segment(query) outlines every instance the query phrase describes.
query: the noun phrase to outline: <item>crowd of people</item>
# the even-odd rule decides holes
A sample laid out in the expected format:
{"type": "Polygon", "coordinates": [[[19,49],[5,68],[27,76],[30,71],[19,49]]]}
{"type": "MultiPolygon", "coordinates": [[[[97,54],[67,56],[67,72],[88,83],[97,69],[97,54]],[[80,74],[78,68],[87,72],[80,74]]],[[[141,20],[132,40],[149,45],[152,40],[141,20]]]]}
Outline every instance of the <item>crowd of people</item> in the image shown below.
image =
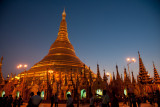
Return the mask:
{"type": "Polygon", "coordinates": [[[0,106],[3,107],[18,107],[16,106],[21,107],[19,106],[23,104],[22,98],[20,95],[18,99],[16,95],[15,99],[13,99],[12,95],[9,95],[9,97],[4,95],[2,96],[4,97],[0,97],[0,106]]]}
{"type": "Polygon", "coordinates": [[[106,90],[103,90],[103,95],[101,96],[102,95],[97,95],[97,93],[94,97],[91,93],[90,103],[90,107],[96,107],[94,106],[105,107],[111,107],[109,106],[114,107],[119,107],[119,102],[117,97],[116,96],[114,90],[112,93],[112,97],[108,97],[110,96],[108,95],[106,90]],[[112,102],[111,103],[111,104],[108,103],[112,102]]]}
{"type": "Polygon", "coordinates": [[[156,92],[152,93],[148,93],[148,95],[146,96],[135,96],[134,93],[129,94],[127,98],[125,96],[124,100],[124,104],[125,104],[131,107],[140,107],[141,105],[141,103],[146,103],[148,99],[148,102],[152,105],[150,106],[155,106],[155,103],[157,103],[158,107],[160,107],[160,94],[158,90],[156,92]]]}
{"type": "MultiPolygon", "coordinates": [[[[108,94],[106,90],[103,90],[103,95],[99,95],[95,94],[96,95],[91,94],[90,97],[90,107],[97,107],[95,106],[104,107],[119,107],[119,99],[116,95],[114,91],[113,91],[111,95],[108,94]]],[[[147,97],[137,97],[133,94],[135,93],[128,94],[128,97],[123,96],[125,97],[123,99],[124,103],[122,104],[126,105],[125,104],[131,107],[140,107],[141,103],[145,103],[147,99],[149,103],[154,106],[155,103],[157,103],[158,107],[160,107],[160,94],[158,90],[157,89],[156,93],[152,93],[147,97]]],[[[12,95],[7,96],[3,95],[3,97],[0,97],[0,106],[5,107],[20,107],[23,103],[22,97],[20,95],[18,99],[17,96],[13,99],[12,95]]],[[[29,100],[27,106],[28,107],[39,107],[40,104],[42,100],[41,95],[40,97],[41,93],[39,92],[37,92],[37,95],[34,95],[33,91],[32,93],[31,91],[29,100]]],[[[51,102],[51,107],[59,107],[58,106],[58,94],[54,94],[56,95],[52,95],[50,100],[51,102]],[[55,106],[54,105],[55,102],[55,106]]],[[[67,96],[66,107],[74,107],[74,101],[70,94],[67,94],[67,96]]]]}
{"type": "MultiPolygon", "coordinates": [[[[137,96],[133,93],[129,93],[127,97],[124,94],[123,100],[121,100],[121,102],[123,101],[123,106],[136,107],[141,107],[141,103],[146,103],[146,100],[148,100],[148,102],[152,105],[150,106],[155,106],[155,103],[157,103],[158,107],[160,107],[160,94],[158,90],[156,92],[148,94],[148,96],[137,96]]],[[[98,107],[96,106],[103,107],[119,107],[119,97],[116,96],[114,91],[113,90],[111,95],[108,95],[105,90],[103,92],[103,96],[97,95],[93,96],[91,93],[90,103],[90,107],[98,107]],[[101,96],[99,97],[96,96],[101,96]]]]}

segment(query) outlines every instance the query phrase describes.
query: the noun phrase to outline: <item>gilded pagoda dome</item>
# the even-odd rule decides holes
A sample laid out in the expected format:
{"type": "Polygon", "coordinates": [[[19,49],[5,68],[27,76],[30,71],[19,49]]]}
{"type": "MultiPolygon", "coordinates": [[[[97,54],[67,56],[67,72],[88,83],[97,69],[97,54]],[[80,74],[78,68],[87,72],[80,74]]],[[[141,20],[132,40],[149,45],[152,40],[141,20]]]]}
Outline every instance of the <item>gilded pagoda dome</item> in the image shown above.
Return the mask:
{"type": "Polygon", "coordinates": [[[49,69],[51,68],[52,70],[53,66],[57,68],[57,67],[60,68],[64,68],[64,69],[68,68],[70,69],[76,67],[77,69],[77,67],[82,69],[84,64],[80,59],[76,56],[74,48],[68,38],[67,26],[66,19],[65,21],[66,16],[65,9],[62,14],[62,20],[60,24],[58,35],[56,40],[55,41],[51,46],[49,50],[49,53],[39,62],[34,65],[29,71],[29,72],[34,71],[45,71],[48,67],[49,69]]]}

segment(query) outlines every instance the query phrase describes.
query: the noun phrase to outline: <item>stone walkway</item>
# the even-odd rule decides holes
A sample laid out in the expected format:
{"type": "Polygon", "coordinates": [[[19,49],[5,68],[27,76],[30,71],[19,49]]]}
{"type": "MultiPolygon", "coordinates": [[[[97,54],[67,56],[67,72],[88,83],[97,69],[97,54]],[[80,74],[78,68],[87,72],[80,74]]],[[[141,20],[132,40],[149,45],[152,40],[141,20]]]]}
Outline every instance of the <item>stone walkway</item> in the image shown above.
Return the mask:
{"type": "MultiPolygon", "coordinates": [[[[142,102],[141,107],[158,107],[158,105],[156,103],[155,106],[151,105],[148,103],[143,103],[142,102]]],[[[48,103],[41,103],[39,107],[50,107],[50,104],[48,103]]],[[[89,104],[85,104],[85,105],[80,104],[80,106],[78,107],[89,107],[89,104]]],[[[126,105],[123,105],[123,103],[119,103],[119,106],[122,107],[130,107],[126,105]]],[[[66,104],[59,104],[58,107],[66,107],[66,104]]],[[[27,103],[23,103],[25,104],[20,107],[26,107],[27,105],[27,103]]],[[[75,103],[74,107],[77,107],[75,103]]],[[[97,106],[95,107],[99,107],[101,106],[97,106]]],[[[53,105],[53,107],[54,107],[54,106],[53,105]]]]}

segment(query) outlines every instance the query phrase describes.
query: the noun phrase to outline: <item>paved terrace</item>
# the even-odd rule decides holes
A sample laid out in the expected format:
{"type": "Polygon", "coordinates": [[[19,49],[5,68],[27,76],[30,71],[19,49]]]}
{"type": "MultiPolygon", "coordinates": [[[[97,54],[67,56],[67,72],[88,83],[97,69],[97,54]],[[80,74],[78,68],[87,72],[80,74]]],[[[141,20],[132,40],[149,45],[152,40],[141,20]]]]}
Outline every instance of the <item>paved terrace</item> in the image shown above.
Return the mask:
{"type": "MultiPolygon", "coordinates": [[[[157,104],[153,105],[151,105],[148,101],[147,103],[143,103],[142,102],[141,107],[158,107],[158,105],[157,104]]],[[[39,107],[50,107],[52,106],[48,103],[41,103],[39,107]]],[[[81,103],[79,107],[89,107],[89,104],[84,104],[82,105],[81,103]]],[[[124,103],[119,103],[120,107],[129,107],[129,106],[122,104],[124,103]]],[[[66,104],[59,104],[58,107],[66,107],[66,104]]],[[[27,103],[25,103],[20,107],[26,107],[27,105],[27,103]]],[[[76,103],[75,105],[74,103],[74,107],[77,107],[76,103]]],[[[97,106],[95,107],[99,107],[101,106],[97,106]]],[[[54,106],[53,105],[53,107],[54,107],[54,106]]],[[[138,106],[137,105],[137,107],[138,107],[138,106]]]]}

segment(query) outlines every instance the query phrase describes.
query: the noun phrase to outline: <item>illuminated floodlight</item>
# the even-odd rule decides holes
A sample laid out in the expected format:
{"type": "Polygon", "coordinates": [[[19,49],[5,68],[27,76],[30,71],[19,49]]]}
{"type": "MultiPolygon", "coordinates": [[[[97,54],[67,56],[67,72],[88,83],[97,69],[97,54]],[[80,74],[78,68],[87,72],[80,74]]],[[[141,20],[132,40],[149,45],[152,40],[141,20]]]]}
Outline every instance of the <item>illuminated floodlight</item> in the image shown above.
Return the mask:
{"type": "Polygon", "coordinates": [[[125,59],[129,62],[130,60],[130,58],[125,59]]]}
{"type": "Polygon", "coordinates": [[[132,58],[132,61],[135,62],[136,62],[135,58],[132,58]]]}
{"type": "Polygon", "coordinates": [[[21,67],[17,66],[17,70],[18,69],[21,67]]]}
{"type": "Polygon", "coordinates": [[[126,61],[130,63],[132,62],[136,62],[136,59],[134,58],[127,58],[126,61]]]}
{"type": "Polygon", "coordinates": [[[110,76],[110,73],[108,72],[105,74],[108,76],[110,76]]]}
{"type": "Polygon", "coordinates": [[[24,66],[26,69],[28,65],[25,64],[24,66]]]}
{"type": "Polygon", "coordinates": [[[20,69],[22,66],[22,64],[20,64],[19,67],[20,69]]]}

